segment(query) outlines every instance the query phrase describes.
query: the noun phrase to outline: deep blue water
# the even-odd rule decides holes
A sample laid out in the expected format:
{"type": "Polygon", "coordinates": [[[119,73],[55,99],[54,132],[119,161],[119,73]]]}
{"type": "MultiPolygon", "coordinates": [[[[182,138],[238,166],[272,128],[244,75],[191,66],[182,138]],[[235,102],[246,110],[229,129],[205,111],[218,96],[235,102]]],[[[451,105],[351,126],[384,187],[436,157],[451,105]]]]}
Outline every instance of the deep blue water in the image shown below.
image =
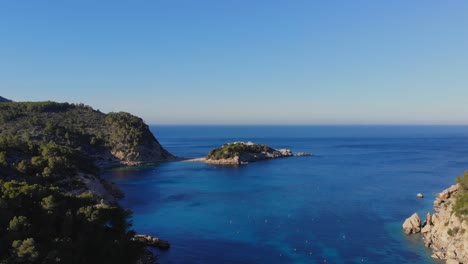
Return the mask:
{"type": "Polygon", "coordinates": [[[125,191],[126,197],[121,201],[122,205],[133,210],[133,226],[138,232],[154,235],[170,241],[172,246],[168,252],[157,252],[162,263],[353,263],[435,263],[419,236],[405,236],[401,229],[402,221],[416,211],[422,214],[431,211],[434,194],[454,183],[454,178],[468,168],[468,127],[394,126],[159,126],[151,128],[159,141],[173,154],[183,157],[202,157],[211,149],[226,142],[242,140],[268,144],[275,148],[289,148],[296,152],[302,151],[316,153],[315,157],[295,157],[254,163],[237,167],[222,167],[199,163],[175,162],[143,167],[114,170],[107,175],[125,191]],[[418,191],[426,195],[424,199],[415,198],[418,191]]]}

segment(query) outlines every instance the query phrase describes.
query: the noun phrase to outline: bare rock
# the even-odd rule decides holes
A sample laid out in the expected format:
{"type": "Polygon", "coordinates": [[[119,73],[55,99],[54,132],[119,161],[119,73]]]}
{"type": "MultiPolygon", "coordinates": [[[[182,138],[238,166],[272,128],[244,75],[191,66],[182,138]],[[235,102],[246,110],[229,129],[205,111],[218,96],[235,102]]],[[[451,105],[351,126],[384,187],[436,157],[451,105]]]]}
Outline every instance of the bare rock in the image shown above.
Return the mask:
{"type": "Polygon", "coordinates": [[[99,197],[103,199],[104,203],[109,203],[114,204],[117,200],[118,196],[114,195],[114,192],[117,192],[119,189],[114,185],[102,179],[98,176],[93,175],[89,174],[79,173],[76,178],[83,184],[82,188],[78,188],[72,191],[73,195],[78,195],[86,192],[90,192],[95,194],[99,197]]]}
{"type": "Polygon", "coordinates": [[[432,217],[430,213],[428,212],[426,216],[426,220],[425,221],[426,225],[433,225],[432,217]]]}
{"type": "Polygon", "coordinates": [[[168,241],[159,239],[160,238],[150,236],[148,235],[136,235],[131,239],[134,241],[147,245],[147,246],[156,247],[163,250],[166,250],[170,248],[170,245],[168,241]]]}
{"type": "Polygon", "coordinates": [[[453,194],[458,191],[458,185],[452,185],[451,187],[445,190],[437,195],[437,198],[442,199],[447,199],[451,197],[452,195],[453,194]]]}
{"type": "Polygon", "coordinates": [[[447,251],[446,255],[448,259],[456,259],[457,257],[457,252],[456,254],[457,250],[456,248],[452,243],[447,249],[447,251]]]}
{"type": "Polygon", "coordinates": [[[425,224],[427,225],[423,225],[425,226],[421,229],[421,233],[427,233],[431,231],[431,225],[425,224]]]}
{"type": "Polygon", "coordinates": [[[424,197],[425,196],[421,193],[418,193],[417,196],[417,198],[421,198],[420,199],[424,197]]]}
{"type": "Polygon", "coordinates": [[[426,217],[426,224],[421,231],[422,233],[425,245],[431,248],[434,252],[433,257],[439,259],[446,259],[448,263],[468,263],[468,220],[453,213],[452,206],[456,199],[458,190],[458,185],[454,185],[438,194],[434,206],[435,213],[426,217]]]}
{"type": "Polygon", "coordinates": [[[444,259],[445,257],[445,255],[441,252],[436,252],[432,254],[431,257],[437,259],[444,259]]]}
{"type": "Polygon", "coordinates": [[[421,230],[421,220],[418,214],[416,213],[414,213],[414,214],[405,220],[402,226],[404,230],[405,234],[410,234],[419,233],[421,230]]]}
{"type": "Polygon", "coordinates": [[[311,153],[303,152],[299,152],[294,155],[300,157],[305,156],[313,156],[313,154],[311,153]]]}
{"type": "Polygon", "coordinates": [[[457,184],[452,185],[449,189],[448,189],[451,194],[452,194],[458,191],[459,189],[459,185],[457,184]]]}
{"type": "Polygon", "coordinates": [[[280,155],[288,156],[292,156],[293,154],[291,150],[289,149],[278,149],[278,151],[282,154],[280,155]]]}

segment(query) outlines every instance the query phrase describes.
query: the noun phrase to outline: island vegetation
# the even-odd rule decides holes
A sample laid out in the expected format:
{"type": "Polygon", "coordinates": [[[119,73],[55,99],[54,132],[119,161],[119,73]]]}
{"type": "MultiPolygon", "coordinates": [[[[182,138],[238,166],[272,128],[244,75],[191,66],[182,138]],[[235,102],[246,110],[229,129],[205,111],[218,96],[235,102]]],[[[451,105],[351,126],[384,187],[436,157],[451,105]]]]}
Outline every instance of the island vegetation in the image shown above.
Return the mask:
{"type": "Polygon", "coordinates": [[[48,102],[29,102],[25,103],[1,102],[0,108],[0,263],[134,263],[142,257],[146,247],[132,239],[135,233],[131,228],[129,219],[131,212],[122,208],[113,200],[104,200],[102,194],[91,191],[84,180],[92,177],[107,190],[112,191],[109,183],[99,177],[100,170],[110,164],[125,164],[120,161],[144,162],[130,155],[119,157],[118,153],[128,153],[141,152],[144,147],[156,148],[152,153],[159,153],[157,160],[169,159],[173,156],[162,148],[141,119],[126,113],[115,113],[105,114],[82,104],[75,104],[48,102]]]}
{"type": "Polygon", "coordinates": [[[253,153],[272,152],[275,150],[267,145],[263,144],[259,144],[239,142],[232,143],[228,143],[218,148],[211,150],[208,154],[206,158],[212,160],[228,159],[236,157],[242,155],[240,154],[253,153]]]}
{"type": "Polygon", "coordinates": [[[206,157],[187,160],[190,161],[203,162],[211,164],[222,165],[236,165],[245,164],[262,160],[296,156],[313,156],[309,153],[301,152],[294,154],[290,149],[276,149],[264,144],[258,144],[248,141],[250,142],[235,142],[223,144],[222,146],[209,151],[206,157]]]}

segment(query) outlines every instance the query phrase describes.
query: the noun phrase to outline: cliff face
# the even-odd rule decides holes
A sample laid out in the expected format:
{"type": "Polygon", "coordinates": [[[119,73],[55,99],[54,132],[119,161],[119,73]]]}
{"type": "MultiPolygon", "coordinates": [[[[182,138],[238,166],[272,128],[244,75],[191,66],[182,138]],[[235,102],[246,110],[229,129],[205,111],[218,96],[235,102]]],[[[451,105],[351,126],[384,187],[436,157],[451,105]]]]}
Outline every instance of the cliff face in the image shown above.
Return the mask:
{"type": "Polygon", "coordinates": [[[149,130],[148,128],[145,128],[143,132],[144,134],[142,137],[141,143],[135,146],[131,147],[125,144],[119,143],[115,144],[111,149],[110,152],[114,158],[116,158],[120,164],[131,166],[164,161],[171,160],[175,159],[175,157],[162,147],[157,140],[149,130]]]}
{"type": "Polygon", "coordinates": [[[0,105],[0,136],[19,136],[29,141],[38,142],[47,142],[52,141],[80,151],[93,159],[98,166],[105,167],[120,165],[137,165],[171,160],[176,158],[163,148],[151,132],[143,120],[130,114],[122,112],[105,114],[82,104],[75,104],[48,102],[5,102],[0,105]]]}
{"type": "Polygon", "coordinates": [[[432,248],[434,252],[433,257],[440,259],[447,259],[447,263],[468,263],[468,219],[463,216],[458,216],[453,212],[452,207],[456,200],[459,190],[459,185],[454,185],[438,194],[434,204],[435,213],[431,216],[429,214],[421,231],[425,242],[425,245],[432,248]]]}
{"type": "Polygon", "coordinates": [[[130,166],[164,161],[174,159],[175,157],[163,148],[151,132],[143,120],[128,113],[121,112],[119,113],[110,113],[105,116],[105,124],[108,135],[107,139],[109,143],[111,155],[118,160],[121,164],[130,166]]]}

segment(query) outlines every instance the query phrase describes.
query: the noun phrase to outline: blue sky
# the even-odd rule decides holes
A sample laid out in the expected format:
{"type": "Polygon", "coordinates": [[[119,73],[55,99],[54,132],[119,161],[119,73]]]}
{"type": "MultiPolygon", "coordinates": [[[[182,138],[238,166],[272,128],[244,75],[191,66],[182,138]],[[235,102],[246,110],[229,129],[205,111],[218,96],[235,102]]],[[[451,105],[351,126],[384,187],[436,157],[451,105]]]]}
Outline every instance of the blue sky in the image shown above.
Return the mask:
{"type": "Polygon", "coordinates": [[[393,0],[389,1],[358,0],[346,1],[289,1],[221,0],[113,1],[15,1],[0,1],[0,95],[18,101],[52,100],[85,103],[103,111],[126,111],[141,116],[149,124],[468,124],[468,1],[393,0]]]}

